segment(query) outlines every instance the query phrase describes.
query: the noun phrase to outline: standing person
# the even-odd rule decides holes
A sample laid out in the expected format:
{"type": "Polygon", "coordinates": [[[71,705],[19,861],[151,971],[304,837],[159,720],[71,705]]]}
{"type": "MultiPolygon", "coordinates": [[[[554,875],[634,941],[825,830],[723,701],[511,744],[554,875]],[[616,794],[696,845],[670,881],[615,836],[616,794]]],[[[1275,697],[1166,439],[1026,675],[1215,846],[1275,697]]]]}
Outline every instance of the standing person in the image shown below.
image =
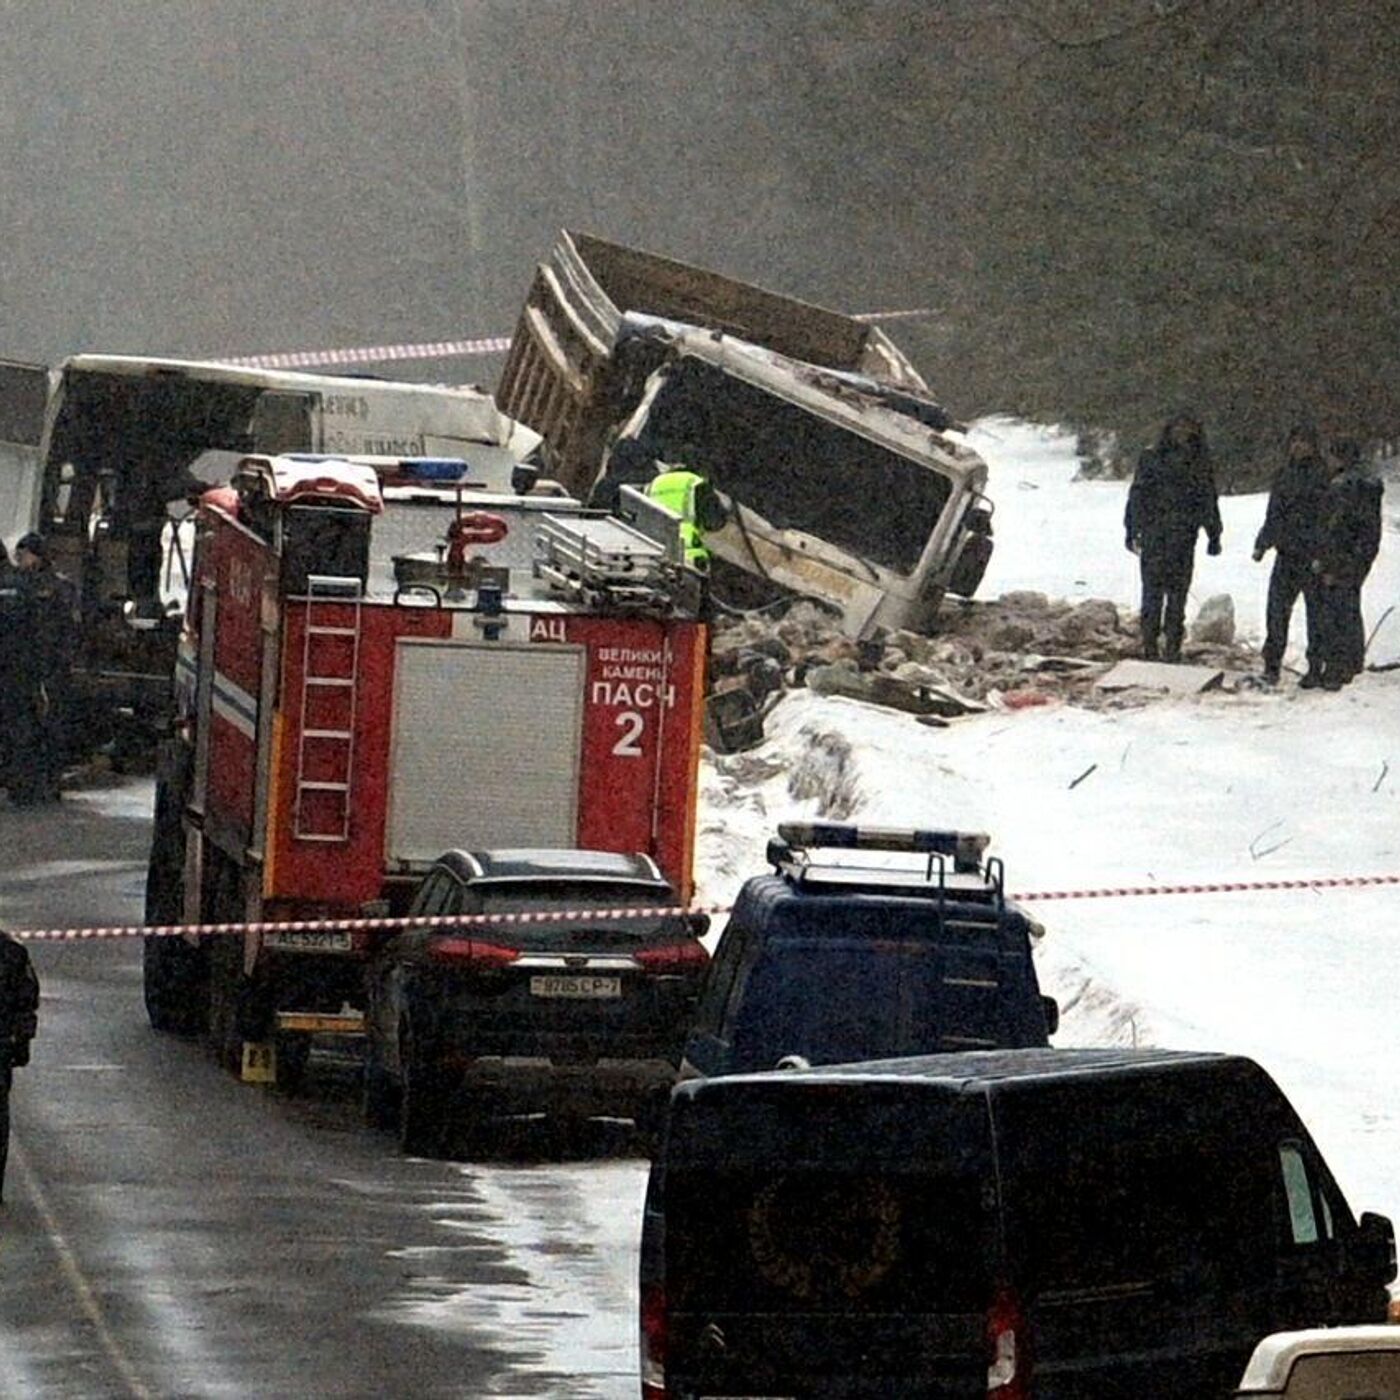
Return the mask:
{"type": "Polygon", "coordinates": [[[1208,535],[1208,554],[1220,554],[1222,527],[1215,484],[1201,423],[1190,415],[1180,415],[1166,423],[1156,447],[1141,455],[1128,497],[1125,515],[1126,548],[1140,555],[1142,598],[1140,613],[1143,654],[1148,660],[1157,660],[1159,634],[1164,638],[1164,660],[1180,661],[1186,599],[1192,576],[1197,535],[1203,528],[1208,535]]]}
{"type": "Polygon", "coordinates": [[[28,1064],[30,1043],[36,1032],[39,985],[27,951],[23,945],[0,929],[0,1201],[3,1201],[3,1186],[9,1139],[9,1100],[13,1069],[28,1064]]]}
{"type": "Polygon", "coordinates": [[[647,496],[681,516],[680,533],[684,559],[687,564],[701,572],[708,572],[710,555],[705,539],[706,531],[723,528],[728,514],[722,499],[705,477],[682,466],[657,463],[658,472],[647,488],[647,496]]]}
{"type": "Polygon", "coordinates": [[[0,725],[0,784],[8,788],[12,778],[11,767],[14,749],[14,732],[23,693],[21,682],[23,668],[24,626],[24,602],[19,575],[4,544],[0,541],[0,715],[5,719],[0,725]]]}
{"type": "Polygon", "coordinates": [[[45,538],[33,531],[19,540],[14,558],[20,575],[23,619],[19,691],[14,733],[12,800],[21,806],[57,799],[59,792],[76,616],[76,593],[71,581],[52,567],[45,538]]]}
{"type": "Polygon", "coordinates": [[[1276,550],[1267,593],[1267,632],[1262,654],[1265,682],[1276,685],[1288,637],[1291,617],[1299,593],[1303,595],[1307,626],[1307,671],[1300,684],[1309,689],[1321,683],[1318,578],[1311,567],[1320,547],[1319,528],[1322,506],[1329,480],[1315,428],[1307,424],[1298,424],[1288,435],[1285,462],[1274,479],[1264,521],[1254,543],[1253,558],[1259,563],[1268,549],[1276,550]]]}
{"type": "Polygon", "coordinates": [[[1361,588],[1379,551],[1382,529],[1382,484],[1362,463],[1359,443],[1342,438],[1331,445],[1332,476],[1323,498],[1317,555],[1313,567],[1319,581],[1319,608],[1323,626],[1321,687],[1338,691],[1364,668],[1365,634],[1360,601],[1361,588]]]}

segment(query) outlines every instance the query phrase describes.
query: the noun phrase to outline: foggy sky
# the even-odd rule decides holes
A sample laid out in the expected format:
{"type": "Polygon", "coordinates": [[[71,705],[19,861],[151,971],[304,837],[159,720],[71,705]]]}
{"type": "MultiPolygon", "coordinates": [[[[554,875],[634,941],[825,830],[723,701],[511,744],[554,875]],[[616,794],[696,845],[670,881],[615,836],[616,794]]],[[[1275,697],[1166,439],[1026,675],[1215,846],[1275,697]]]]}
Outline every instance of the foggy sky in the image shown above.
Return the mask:
{"type": "MultiPolygon", "coordinates": [[[[774,69],[783,57],[782,16],[801,7],[723,0],[357,0],[9,0],[0,31],[0,208],[4,209],[3,358],[49,361],[83,350],[208,355],[508,332],[533,268],[561,226],[581,227],[852,310],[918,297],[896,271],[899,250],[852,246],[843,233],[842,188],[814,189],[800,154],[833,138],[806,127],[774,69]]],[[[495,361],[458,361],[401,371],[490,381],[495,361]]]]}

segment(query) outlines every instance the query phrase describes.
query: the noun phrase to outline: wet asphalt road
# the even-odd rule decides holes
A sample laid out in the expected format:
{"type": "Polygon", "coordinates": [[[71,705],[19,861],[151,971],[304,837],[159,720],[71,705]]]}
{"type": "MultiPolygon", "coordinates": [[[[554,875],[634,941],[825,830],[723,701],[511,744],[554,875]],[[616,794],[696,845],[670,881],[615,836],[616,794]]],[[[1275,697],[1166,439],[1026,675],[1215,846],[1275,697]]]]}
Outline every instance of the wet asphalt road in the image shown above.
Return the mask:
{"type": "MultiPolygon", "coordinates": [[[[490,1235],[490,1212],[478,1212],[471,1167],[401,1158],[393,1141],[360,1126],[354,1067],[314,1061],[308,1094],[296,1099],[237,1083],[205,1057],[199,1045],[151,1033],[140,1000],[140,947],[132,941],[35,946],[43,993],[32,1065],[16,1074],[11,1157],[0,1224],[0,1397],[208,1397],[566,1395],[577,1392],[568,1377],[516,1366],[510,1338],[473,1325],[470,1297],[519,1280],[519,1269],[490,1235]],[[451,1326],[424,1324],[440,1299],[454,1299],[451,1326]]],[[[12,928],[139,920],[150,787],[140,783],[116,794],[77,796],[39,815],[0,810],[0,917],[12,928]]]]}

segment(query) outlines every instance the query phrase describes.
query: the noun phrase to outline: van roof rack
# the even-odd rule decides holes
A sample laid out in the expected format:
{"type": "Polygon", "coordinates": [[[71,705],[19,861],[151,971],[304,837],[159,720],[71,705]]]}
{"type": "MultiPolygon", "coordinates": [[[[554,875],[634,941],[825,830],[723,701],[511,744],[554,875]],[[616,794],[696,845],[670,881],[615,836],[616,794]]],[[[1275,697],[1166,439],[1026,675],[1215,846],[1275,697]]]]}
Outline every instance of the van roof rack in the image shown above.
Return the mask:
{"type": "Polygon", "coordinates": [[[767,843],[767,860],[777,873],[795,884],[872,884],[904,889],[919,887],[943,900],[949,896],[980,901],[990,898],[1000,913],[1005,905],[1003,862],[997,858],[982,859],[991,838],[985,833],[937,829],[870,827],[844,823],[790,822],[779,824],[776,837],[767,843]],[[817,853],[826,850],[898,852],[928,856],[922,868],[819,860],[817,853]]]}

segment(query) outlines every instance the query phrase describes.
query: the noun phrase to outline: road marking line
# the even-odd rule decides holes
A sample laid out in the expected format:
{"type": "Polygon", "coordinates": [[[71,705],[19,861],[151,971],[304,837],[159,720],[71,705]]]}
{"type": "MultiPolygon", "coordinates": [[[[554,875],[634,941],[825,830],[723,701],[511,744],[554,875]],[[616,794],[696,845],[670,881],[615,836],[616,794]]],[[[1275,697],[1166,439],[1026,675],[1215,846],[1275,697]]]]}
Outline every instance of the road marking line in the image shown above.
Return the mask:
{"type": "Polygon", "coordinates": [[[75,1254],[63,1233],[25,1153],[16,1140],[11,1142],[11,1155],[19,1169],[27,1191],[43,1224],[48,1239],[59,1261],[60,1269],[77,1299],[80,1308],[91,1324],[108,1359],[126,1387],[131,1400],[156,1400],[155,1393],[146,1386],[108,1325],[95,1291],[83,1272],[75,1254]]]}

